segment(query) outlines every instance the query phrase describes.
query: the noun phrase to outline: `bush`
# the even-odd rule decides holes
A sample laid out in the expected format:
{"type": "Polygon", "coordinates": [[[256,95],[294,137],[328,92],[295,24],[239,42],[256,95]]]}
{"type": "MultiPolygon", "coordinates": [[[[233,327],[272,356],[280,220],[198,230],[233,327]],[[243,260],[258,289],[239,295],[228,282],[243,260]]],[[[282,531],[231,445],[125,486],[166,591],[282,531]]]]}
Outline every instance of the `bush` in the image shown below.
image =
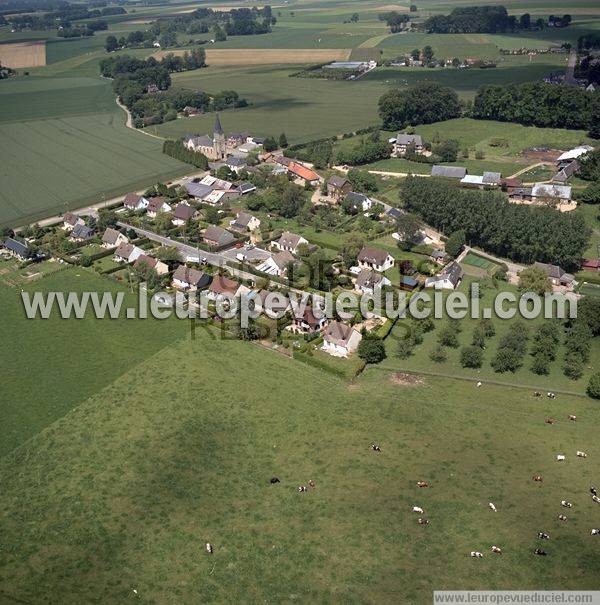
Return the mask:
{"type": "Polygon", "coordinates": [[[483,352],[481,348],[476,346],[471,346],[469,347],[463,347],[460,358],[462,367],[467,368],[480,368],[482,364],[483,360],[483,352]]]}
{"type": "Polygon", "coordinates": [[[429,354],[429,358],[433,361],[437,363],[441,363],[447,360],[447,352],[445,348],[439,345],[432,349],[429,354]]]}
{"type": "Polygon", "coordinates": [[[574,353],[568,353],[565,358],[563,369],[565,375],[571,379],[576,380],[580,378],[583,374],[584,367],[584,363],[581,355],[574,353]]]}
{"type": "Polygon", "coordinates": [[[383,361],[386,357],[385,345],[384,345],[383,341],[373,339],[363,338],[358,347],[358,353],[359,357],[368,363],[374,364],[383,361]]]}
{"type": "Polygon", "coordinates": [[[587,388],[587,392],[589,396],[596,399],[600,399],[600,372],[596,372],[598,373],[593,374],[590,379],[587,388]]]}
{"type": "Polygon", "coordinates": [[[439,332],[438,337],[438,341],[440,345],[453,348],[458,348],[459,344],[456,332],[452,326],[447,325],[439,332]]]}
{"type": "Polygon", "coordinates": [[[538,375],[548,375],[550,367],[550,360],[548,356],[542,355],[538,355],[534,357],[531,369],[532,372],[538,375]]]}
{"type": "Polygon", "coordinates": [[[399,341],[397,346],[396,355],[401,359],[406,359],[412,355],[414,347],[413,341],[409,338],[410,339],[404,339],[399,341]]]}

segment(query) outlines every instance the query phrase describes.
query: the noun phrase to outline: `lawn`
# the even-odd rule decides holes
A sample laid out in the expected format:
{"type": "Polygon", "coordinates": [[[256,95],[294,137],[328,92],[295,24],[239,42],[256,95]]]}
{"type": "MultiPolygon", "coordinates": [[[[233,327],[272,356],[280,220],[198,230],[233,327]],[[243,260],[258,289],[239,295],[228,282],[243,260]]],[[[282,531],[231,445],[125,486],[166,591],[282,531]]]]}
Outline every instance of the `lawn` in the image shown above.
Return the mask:
{"type": "MultiPolygon", "coordinates": [[[[597,505],[589,499],[590,462],[574,457],[575,450],[584,449],[592,461],[600,455],[595,418],[597,405],[583,397],[561,396],[554,402],[534,399],[530,390],[426,378],[409,387],[387,367],[369,369],[352,385],[299,361],[245,343],[212,339],[201,329],[194,340],[176,342],[128,371],[0,461],[3,504],[0,514],[0,577],[4,597],[27,602],[46,601],[116,603],[135,598],[154,603],[227,602],[369,602],[430,603],[432,589],[595,589],[599,554],[588,530],[596,525],[597,505]],[[532,555],[540,529],[551,534],[547,559],[532,555]],[[555,520],[565,497],[575,504],[567,525],[555,520]],[[419,527],[411,506],[422,506],[432,525],[419,527]],[[467,554],[480,549],[486,558],[475,562],[467,554]],[[502,557],[489,554],[492,543],[503,547],[502,557]],[[568,454],[564,464],[554,462],[557,451],[568,454]],[[543,423],[546,415],[559,418],[555,427],[543,423]],[[533,473],[545,476],[543,485],[530,481],[533,473]],[[316,489],[297,493],[311,478],[316,489]],[[430,481],[431,489],[416,488],[417,480],[430,481]],[[380,455],[370,451],[373,441],[382,446],[380,455]],[[566,420],[567,412],[579,416],[576,424],[566,420]],[[203,550],[205,542],[213,544],[212,557],[203,550]],[[487,502],[495,502],[499,513],[490,512],[487,502]],[[269,485],[273,475],[282,483],[269,485]]],[[[81,383],[94,378],[96,366],[78,372],[81,383]]],[[[92,326],[86,323],[76,335],[87,343],[92,326]]],[[[20,390],[14,398],[20,405],[31,400],[20,390]]],[[[44,374],[36,381],[47,388],[48,378],[44,374]]]]}
{"type": "MultiPolygon", "coordinates": [[[[21,287],[30,292],[38,291],[115,292],[121,289],[111,280],[99,277],[91,270],[73,268],[60,271],[39,279],[19,281],[18,287],[7,287],[2,283],[4,276],[0,276],[0,307],[2,311],[2,347],[0,353],[0,365],[3,369],[0,385],[0,398],[3,422],[0,431],[0,457],[15,448],[68,412],[88,397],[98,392],[122,374],[133,369],[140,362],[183,335],[186,329],[185,322],[145,320],[94,320],[91,316],[81,320],[66,321],[54,314],[49,320],[26,320],[20,296],[21,287]]],[[[31,265],[27,268],[28,272],[50,273],[61,266],[50,262],[50,267],[31,265]]],[[[137,306],[137,298],[127,293],[126,302],[137,306]]]]}

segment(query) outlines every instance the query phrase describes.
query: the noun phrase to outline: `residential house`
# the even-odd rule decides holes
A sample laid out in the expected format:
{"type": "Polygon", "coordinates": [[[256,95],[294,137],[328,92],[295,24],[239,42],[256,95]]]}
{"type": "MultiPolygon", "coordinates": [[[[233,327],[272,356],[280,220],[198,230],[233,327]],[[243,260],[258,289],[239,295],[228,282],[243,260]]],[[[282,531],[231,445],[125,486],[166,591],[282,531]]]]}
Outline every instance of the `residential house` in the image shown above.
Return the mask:
{"type": "Polygon", "coordinates": [[[230,156],[224,160],[224,164],[237,174],[238,174],[247,167],[247,159],[242,157],[236,156],[230,156]]]}
{"type": "Polygon", "coordinates": [[[364,247],[360,252],[357,259],[359,268],[375,269],[375,271],[384,272],[394,266],[395,260],[387,251],[381,249],[370,247],[364,247]]]}
{"type": "Polygon", "coordinates": [[[207,185],[213,190],[219,190],[226,191],[235,190],[236,186],[232,182],[222,179],[216,177],[211,175],[207,175],[199,181],[199,184],[207,185]]]}
{"type": "Polygon", "coordinates": [[[294,262],[295,260],[294,256],[289,251],[280,251],[269,258],[257,267],[257,270],[271,275],[275,275],[281,277],[285,276],[289,264],[294,262]]]}
{"type": "Polygon", "coordinates": [[[188,267],[184,265],[179,265],[173,275],[172,286],[177,289],[187,291],[194,291],[202,289],[206,287],[210,284],[212,277],[208,274],[188,267]]]}
{"type": "Polygon", "coordinates": [[[231,228],[237,231],[242,232],[253,231],[259,228],[261,221],[256,217],[250,214],[243,212],[238,212],[235,219],[233,219],[230,223],[231,228]]]}
{"type": "Polygon", "coordinates": [[[364,194],[350,191],[352,192],[347,193],[345,197],[345,201],[351,203],[354,208],[356,212],[365,212],[369,210],[372,206],[374,202],[364,194]]]}
{"type": "Polygon", "coordinates": [[[390,280],[380,273],[379,273],[373,269],[362,269],[358,275],[355,281],[354,289],[363,293],[364,294],[373,294],[378,290],[385,286],[390,286],[391,284],[390,280]]]}
{"type": "Polygon", "coordinates": [[[212,225],[205,229],[203,235],[203,239],[205,243],[212,247],[221,248],[228,246],[230,246],[235,243],[236,239],[230,232],[216,225],[212,225]]]}
{"type": "Polygon", "coordinates": [[[346,357],[356,351],[362,339],[362,334],[356,328],[338,321],[331,321],[324,332],[322,350],[333,356],[340,357],[346,357]]]}
{"type": "Polygon", "coordinates": [[[452,262],[440,273],[435,276],[427,278],[425,282],[425,287],[432,287],[439,290],[442,289],[448,289],[452,290],[456,289],[462,280],[464,272],[461,266],[457,262],[452,262]]]}
{"type": "Polygon", "coordinates": [[[8,251],[10,255],[15,257],[23,261],[27,260],[33,256],[32,251],[25,242],[15,237],[7,237],[3,243],[3,247],[8,251]]]}
{"type": "Polygon", "coordinates": [[[291,162],[288,167],[288,171],[297,179],[314,186],[318,185],[321,181],[321,177],[313,170],[307,167],[300,163],[296,162],[291,162]]]}
{"type": "Polygon", "coordinates": [[[117,262],[131,263],[137,260],[140,256],[144,254],[144,251],[140,248],[130,243],[123,243],[119,245],[114,254],[114,261],[117,262]]]}
{"type": "Polygon", "coordinates": [[[213,300],[217,300],[223,297],[235,297],[240,286],[237,282],[226,277],[218,275],[213,278],[213,279],[208,289],[207,297],[213,300]]]}
{"type": "Polygon", "coordinates": [[[194,219],[198,213],[196,209],[185,203],[181,201],[175,208],[173,215],[172,224],[176,226],[182,226],[186,224],[190,220],[194,219]]]}
{"type": "Polygon", "coordinates": [[[130,193],[125,196],[123,203],[124,207],[128,210],[133,211],[140,211],[144,210],[148,207],[149,201],[148,199],[135,193],[130,193]]]}
{"type": "Polygon", "coordinates": [[[293,323],[291,327],[292,331],[298,332],[304,334],[311,334],[322,330],[328,325],[328,320],[324,312],[318,313],[319,317],[316,317],[311,306],[306,306],[302,313],[299,308],[294,311],[293,323]]]}
{"type": "Polygon", "coordinates": [[[420,135],[412,134],[405,134],[399,133],[396,138],[389,141],[393,143],[393,149],[392,154],[397,157],[404,156],[410,148],[417,154],[423,154],[425,151],[424,141],[420,135]]]}
{"type": "Polygon", "coordinates": [[[444,250],[440,249],[436,249],[431,252],[431,253],[429,257],[431,261],[437,264],[438,265],[442,266],[445,264],[446,260],[446,254],[444,250]]]}
{"type": "Polygon", "coordinates": [[[563,286],[571,288],[577,284],[573,275],[566,272],[559,266],[545,263],[535,262],[534,266],[544,271],[548,276],[553,286],[563,286]]]}
{"type": "Polygon", "coordinates": [[[210,194],[214,189],[208,185],[201,183],[190,182],[185,184],[184,187],[189,195],[194,198],[198,201],[203,201],[206,196],[210,194]]]}
{"type": "Polygon", "coordinates": [[[218,205],[230,200],[240,197],[241,194],[237,188],[230,190],[214,190],[204,197],[204,202],[213,205],[218,205]]]}
{"type": "Polygon", "coordinates": [[[129,239],[122,233],[115,229],[108,227],[104,233],[102,239],[102,247],[107,248],[114,248],[119,246],[124,243],[128,243],[129,239]]]}
{"type": "Polygon", "coordinates": [[[62,229],[66,231],[72,231],[76,225],[81,225],[85,224],[84,219],[73,213],[69,212],[63,215],[63,224],[62,229]]]}
{"type": "Polygon", "coordinates": [[[272,244],[274,247],[282,251],[286,251],[290,252],[296,256],[298,252],[298,247],[302,244],[308,244],[309,242],[303,237],[299,235],[285,231],[277,241],[273,241],[272,244]]]}
{"type": "Polygon", "coordinates": [[[155,271],[159,276],[166,275],[169,271],[167,264],[151,256],[145,254],[141,254],[134,262],[134,267],[139,268],[144,266],[155,271]]]}
{"type": "Polygon", "coordinates": [[[338,202],[342,200],[347,194],[351,192],[352,188],[350,181],[344,177],[336,175],[332,175],[327,182],[327,193],[334,201],[338,202]]]}
{"type": "Polygon", "coordinates": [[[243,182],[238,185],[238,190],[242,196],[245,195],[255,192],[257,190],[256,186],[251,183],[247,182],[243,182]]]}
{"type": "Polygon", "coordinates": [[[456,179],[460,180],[464,178],[467,174],[467,169],[463,167],[453,166],[433,165],[431,171],[431,177],[439,177],[456,179]]]}
{"type": "Polygon", "coordinates": [[[86,241],[94,237],[95,233],[93,229],[84,224],[77,224],[72,230],[69,239],[75,242],[81,242],[86,241]]]}
{"type": "Polygon", "coordinates": [[[396,221],[403,216],[404,212],[400,209],[395,207],[391,207],[386,210],[385,214],[387,218],[391,219],[392,221],[396,221]]]}
{"type": "Polygon", "coordinates": [[[149,199],[149,203],[147,207],[147,216],[154,219],[161,213],[171,212],[172,208],[166,201],[165,197],[154,197],[149,199]]]}

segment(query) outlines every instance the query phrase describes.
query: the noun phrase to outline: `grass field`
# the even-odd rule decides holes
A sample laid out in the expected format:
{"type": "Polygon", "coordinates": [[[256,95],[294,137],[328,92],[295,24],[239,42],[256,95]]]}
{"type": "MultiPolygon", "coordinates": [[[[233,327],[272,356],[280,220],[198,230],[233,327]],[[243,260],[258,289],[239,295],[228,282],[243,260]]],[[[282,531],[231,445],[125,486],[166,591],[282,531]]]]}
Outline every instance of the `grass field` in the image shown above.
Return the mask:
{"type": "MultiPolygon", "coordinates": [[[[39,393],[58,376],[75,391],[86,386],[75,409],[63,402],[58,419],[0,460],[3,505],[0,514],[0,578],[4,600],[117,603],[136,598],[155,603],[292,601],[430,603],[432,589],[594,589],[599,553],[588,529],[596,525],[597,510],[588,493],[599,451],[595,421],[597,405],[585,398],[559,394],[557,401],[535,399],[530,390],[426,377],[407,385],[407,377],[394,375],[392,363],[368,370],[352,385],[300,362],[236,341],[215,340],[199,329],[195,341],[182,340],[161,348],[174,333],[147,331],[99,328],[87,321],[60,333],[85,348],[77,352],[77,374],[68,371],[69,359],[57,360],[56,337],[28,327],[27,356],[34,355],[39,393]],[[540,529],[551,534],[547,559],[532,555],[540,529]],[[574,502],[566,525],[556,520],[564,498],[574,502]],[[419,527],[410,507],[422,506],[432,525],[419,527]],[[133,351],[157,351],[140,363],[128,359],[133,351]],[[296,486],[315,480],[317,488],[301,495],[296,486]],[[503,556],[488,553],[491,543],[503,547],[503,556]],[[478,562],[467,554],[479,549],[487,556],[478,562]],[[557,451],[568,454],[564,465],[554,462],[557,451]],[[588,461],[575,458],[577,448],[588,452],[588,461]],[[417,489],[417,480],[429,480],[431,489],[417,489]],[[214,545],[212,558],[203,551],[207,540],[214,545]],[[108,360],[110,372],[97,365],[98,357],[108,360]],[[545,476],[542,485],[530,481],[533,473],[545,476]],[[543,423],[548,415],[559,419],[554,427],[543,423]],[[383,448],[379,455],[369,449],[374,440],[383,448]],[[567,413],[578,414],[577,423],[567,422],[567,413]],[[268,485],[273,474],[281,479],[280,485],[268,485]],[[498,514],[487,509],[488,501],[496,503],[498,514]],[[42,360],[46,342],[53,349],[42,360]]],[[[28,406],[30,421],[51,420],[45,405],[31,406],[32,388],[19,365],[18,379],[1,405],[28,406]]],[[[10,333],[23,323],[3,314],[10,333]]],[[[72,287],[68,280],[55,286],[72,287]]]]}
{"type": "Polygon", "coordinates": [[[11,44],[0,44],[0,64],[10,67],[14,69],[28,67],[42,66],[46,64],[46,46],[44,41],[38,41],[34,42],[23,42],[11,44]]]}
{"type": "Polygon", "coordinates": [[[497,267],[497,264],[491,261],[472,252],[470,252],[462,259],[462,264],[472,265],[473,266],[486,271],[489,271],[497,267]]]}

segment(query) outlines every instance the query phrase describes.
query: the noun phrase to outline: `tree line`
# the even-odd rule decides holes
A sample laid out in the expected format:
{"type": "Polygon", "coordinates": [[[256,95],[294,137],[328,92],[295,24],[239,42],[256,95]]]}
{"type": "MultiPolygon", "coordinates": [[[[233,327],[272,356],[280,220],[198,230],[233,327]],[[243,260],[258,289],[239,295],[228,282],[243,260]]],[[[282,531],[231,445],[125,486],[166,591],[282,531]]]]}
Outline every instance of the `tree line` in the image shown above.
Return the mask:
{"type": "Polygon", "coordinates": [[[494,254],[528,264],[538,261],[561,265],[564,270],[572,270],[579,266],[590,235],[590,231],[581,215],[573,213],[562,213],[550,208],[511,204],[502,192],[461,189],[457,184],[440,179],[432,178],[407,177],[401,186],[400,193],[406,207],[420,215],[427,222],[447,235],[464,230],[466,241],[494,254]]]}
{"type": "Polygon", "coordinates": [[[204,154],[186,148],[184,145],[182,140],[165,140],[163,144],[163,153],[183,162],[187,163],[204,170],[208,170],[208,159],[204,154]]]}

